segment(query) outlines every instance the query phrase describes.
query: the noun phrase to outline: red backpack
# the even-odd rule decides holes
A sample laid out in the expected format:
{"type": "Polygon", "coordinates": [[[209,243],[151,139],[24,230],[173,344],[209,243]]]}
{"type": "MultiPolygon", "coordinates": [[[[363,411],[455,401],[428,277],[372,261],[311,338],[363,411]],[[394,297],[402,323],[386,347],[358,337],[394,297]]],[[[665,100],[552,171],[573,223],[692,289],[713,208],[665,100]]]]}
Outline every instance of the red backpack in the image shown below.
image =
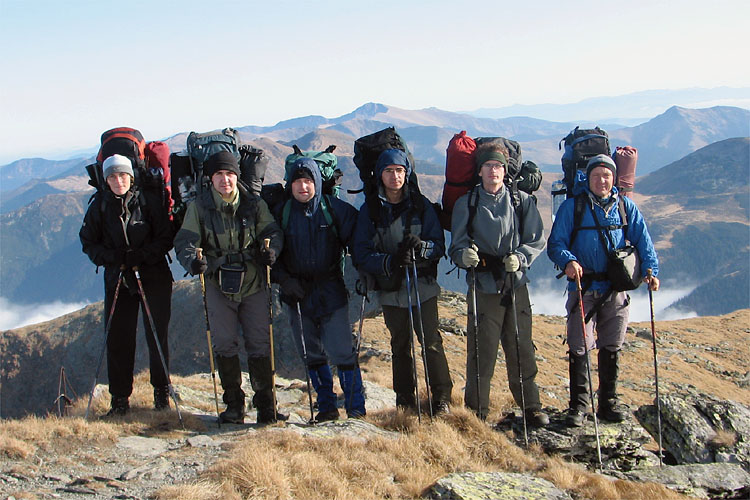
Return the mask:
{"type": "Polygon", "coordinates": [[[456,201],[478,183],[477,169],[475,165],[474,154],[476,143],[472,138],[466,135],[466,130],[453,136],[446,150],[446,157],[445,182],[442,197],[441,225],[447,232],[451,230],[452,211],[456,201]]]}
{"type": "Polygon", "coordinates": [[[127,157],[133,162],[134,182],[136,187],[158,193],[161,198],[164,209],[172,220],[171,176],[169,162],[170,153],[167,144],[159,141],[146,143],[140,131],[127,127],[118,127],[104,132],[101,137],[101,144],[96,159],[96,163],[85,166],[90,178],[88,183],[99,191],[103,190],[106,182],[103,176],[102,166],[105,159],[115,154],[119,154],[127,157]]]}
{"type": "Polygon", "coordinates": [[[617,147],[612,156],[616,165],[617,175],[616,185],[619,191],[626,197],[631,197],[633,192],[636,174],[637,158],[637,149],[631,146],[626,146],[622,147],[617,147]]]}

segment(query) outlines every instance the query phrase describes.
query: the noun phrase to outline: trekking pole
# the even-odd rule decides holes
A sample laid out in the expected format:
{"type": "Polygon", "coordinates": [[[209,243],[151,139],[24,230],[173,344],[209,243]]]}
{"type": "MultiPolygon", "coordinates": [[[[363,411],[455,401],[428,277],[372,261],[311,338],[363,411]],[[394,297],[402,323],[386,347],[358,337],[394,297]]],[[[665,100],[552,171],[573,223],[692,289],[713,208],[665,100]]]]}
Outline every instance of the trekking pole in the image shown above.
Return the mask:
{"type": "MultiPolygon", "coordinates": [[[[202,272],[199,276],[201,286],[206,322],[206,331],[209,354],[210,367],[213,386],[215,405],[217,416],[217,422],[219,429],[221,426],[221,421],[218,402],[218,395],[213,351],[211,334],[207,304],[205,282],[204,274],[202,272]]],[[[202,257],[202,248],[196,248],[196,258],[200,260],[202,257]]]]}
{"type": "Polygon", "coordinates": [[[418,378],[416,362],[416,352],[414,342],[414,337],[416,333],[414,326],[411,295],[411,282],[409,270],[407,267],[405,274],[407,294],[408,310],[411,331],[410,332],[410,342],[412,358],[412,368],[413,380],[415,391],[418,421],[421,425],[421,405],[418,386],[418,378]]]}
{"type": "Polygon", "coordinates": [[[526,414],[526,408],[524,391],[523,376],[520,357],[520,337],[517,323],[518,319],[516,303],[515,284],[515,273],[511,272],[510,274],[511,297],[512,315],[513,313],[514,326],[516,349],[517,363],[519,375],[519,381],[521,398],[522,414],[524,437],[525,445],[528,449],[527,417],[526,414]]]}
{"type": "Polygon", "coordinates": [[[315,425],[317,422],[314,416],[312,397],[311,381],[309,371],[308,361],[303,329],[302,315],[301,310],[300,303],[299,300],[296,304],[297,314],[300,327],[300,335],[304,365],[304,369],[306,376],[307,390],[309,402],[309,406],[311,418],[309,422],[310,424],[315,425]]]}
{"type": "MultiPolygon", "coordinates": [[[[660,467],[663,466],[662,449],[662,433],[661,414],[659,390],[658,365],[654,313],[653,293],[649,282],[648,285],[650,308],[650,314],[652,337],[653,354],[654,362],[655,384],[656,401],[657,411],[658,440],[659,450],[659,461],[660,467]]],[[[648,268],[647,271],[647,277],[652,278],[652,269],[648,268]]]]}
{"type": "Polygon", "coordinates": [[[133,269],[137,282],[140,294],[153,336],[164,372],[167,378],[169,392],[175,404],[175,407],[181,427],[185,429],[184,423],[181,414],[177,397],[172,384],[170,374],[168,370],[167,365],[157,333],[154,321],[146,297],[139,271],[138,266],[134,266],[133,269]]]}
{"type": "Polygon", "coordinates": [[[479,367],[479,341],[478,337],[479,333],[478,328],[477,303],[476,298],[476,268],[470,268],[472,303],[471,302],[473,320],[474,342],[476,367],[477,403],[477,410],[481,415],[480,392],[480,381],[481,383],[479,367]]]}
{"type": "MultiPolygon", "coordinates": [[[[365,282],[363,295],[360,310],[359,324],[358,333],[356,339],[355,351],[356,355],[355,361],[357,369],[359,366],[359,358],[363,328],[365,305],[367,298],[367,283],[365,282]]],[[[349,389],[349,408],[346,409],[348,413],[351,409],[351,404],[353,399],[354,385],[354,379],[352,379],[349,389]]]]}
{"type": "Polygon", "coordinates": [[[89,396],[88,402],[84,418],[84,420],[87,420],[94,393],[97,383],[106,349],[107,341],[115,308],[119,294],[120,286],[123,279],[123,269],[121,268],[118,278],[109,315],[106,322],[102,347],[100,353],[94,380],[89,396]]]}
{"type": "MultiPolygon", "coordinates": [[[[421,309],[421,302],[418,287],[418,281],[415,252],[412,248],[412,262],[413,280],[412,282],[416,300],[419,331],[421,335],[421,352],[425,376],[426,391],[428,403],[430,418],[433,419],[432,395],[429,378],[425,341],[423,319],[421,309]]],[[[407,274],[409,272],[407,268],[407,274]]]]}
{"type": "MultiPolygon", "coordinates": [[[[277,397],[275,379],[276,370],[275,369],[274,343],[273,328],[273,321],[274,317],[273,312],[273,297],[271,287],[271,280],[270,276],[271,270],[271,266],[266,266],[266,280],[269,296],[269,329],[270,351],[271,376],[272,386],[272,393],[274,413],[274,421],[277,417],[277,397]]],[[[270,238],[264,238],[264,248],[269,249],[270,247],[270,238]]]]}
{"type": "Polygon", "coordinates": [[[581,320],[582,333],[589,389],[589,394],[594,421],[597,447],[597,453],[600,472],[602,469],[601,448],[598,424],[598,420],[595,408],[593,389],[588,348],[586,340],[585,319],[583,299],[582,289],[580,280],[580,276],[576,273],[576,282],[581,320]]]}

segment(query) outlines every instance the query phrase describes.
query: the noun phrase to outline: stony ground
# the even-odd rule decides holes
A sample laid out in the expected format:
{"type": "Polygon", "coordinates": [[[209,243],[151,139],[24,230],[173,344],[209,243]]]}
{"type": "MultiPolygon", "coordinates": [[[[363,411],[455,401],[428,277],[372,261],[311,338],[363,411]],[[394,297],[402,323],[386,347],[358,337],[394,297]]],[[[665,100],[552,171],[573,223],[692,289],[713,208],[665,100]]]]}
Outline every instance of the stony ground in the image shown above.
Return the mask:
{"type": "MultiPolygon", "coordinates": [[[[186,430],[181,430],[175,412],[155,413],[148,408],[150,401],[145,393],[135,400],[135,410],[124,420],[102,426],[101,436],[74,429],[82,426],[80,419],[54,421],[61,429],[29,448],[14,440],[9,425],[52,425],[41,421],[4,422],[0,428],[0,499],[83,498],[109,498],[126,499],[147,498],[164,485],[183,483],[196,478],[220,457],[227,455],[237,437],[258,431],[251,412],[244,426],[225,425],[220,428],[215,425],[212,385],[209,377],[205,375],[174,380],[183,400],[182,409],[186,430]]],[[[708,317],[657,323],[660,389],[664,393],[690,388],[750,405],[750,310],[743,310],[721,317],[708,317]]],[[[565,356],[563,317],[534,316],[534,335],[540,372],[538,378],[544,405],[564,409],[567,399],[567,366],[565,356]]],[[[625,349],[622,391],[624,400],[634,408],[652,402],[654,393],[653,358],[650,323],[633,324],[625,349]]],[[[362,365],[372,399],[371,411],[390,404],[394,396],[384,388],[390,387],[390,353],[387,332],[381,317],[365,319],[362,365]]],[[[445,327],[444,342],[454,380],[454,403],[460,405],[464,380],[465,338],[461,333],[465,326],[466,306],[462,295],[445,294],[440,302],[441,321],[445,327]]],[[[287,425],[302,425],[309,414],[304,383],[279,380],[280,405],[293,415],[287,425]]],[[[511,408],[502,353],[500,352],[493,387],[494,407],[489,421],[497,421],[511,408]]],[[[102,413],[105,404],[101,401],[95,409],[102,413]]],[[[83,413],[80,403],[74,412],[83,413]]]]}

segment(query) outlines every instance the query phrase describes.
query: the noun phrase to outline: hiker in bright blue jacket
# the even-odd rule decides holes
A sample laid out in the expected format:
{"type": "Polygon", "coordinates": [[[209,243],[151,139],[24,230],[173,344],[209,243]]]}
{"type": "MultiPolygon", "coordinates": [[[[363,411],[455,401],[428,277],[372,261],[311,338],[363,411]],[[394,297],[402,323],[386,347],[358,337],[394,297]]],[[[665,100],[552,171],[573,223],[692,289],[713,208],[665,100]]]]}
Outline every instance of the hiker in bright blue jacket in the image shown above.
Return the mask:
{"type": "Polygon", "coordinates": [[[619,368],[620,351],[624,341],[628,322],[630,298],[627,292],[614,292],[606,277],[608,254],[614,248],[623,248],[627,240],[636,248],[641,261],[641,276],[647,276],[647,270],[651,269],[654,276],[644,278],[651,290],[659,289],[657,255],[641,212],[630,198],[621,196],[614,184],[617,169],[614,162],[608,155],[597,155],[587,163],[586,182],[580,194],[565,201],[557,213],[548,241],[547,253],[552,262],[564,271],[569,281],[566,308],[568,314],[567,325],[567,339],[569,351],[570,403],[566,420],[569,426],[582,426],[585,415],[588,380],[577,289],[575,278],[579,278],[582,282],[584,313],[593,315],[586,325],[586,346],[589,350],[598,347],[599,385],[599,400],[597,415],[605,420],[619,422],[625,418],[627,410],[620,402],[615,391],[619,368]],[[576,231],[574,222],[577,200],[583,201],[581,223],[576,231]],[[624,228],[619,208],[622,199],[627,224],[624,228]],[[606,251],[601,235],[608,232],[606,251]],[[594,216],[603,230],[602,234],[597,228],[594,216]],[[597,333],[597,339],[594,343],[594,329],[597,333]]]}
{"type": "Polygon", "coordinates": [[[352,419],[366,415],[361,376],[348,317],[348,294],[344,283],[342,265],[346,249],[351,245],[357,217],[356,209],[344,201],[322,193],[322,177],[316,162],[310,158],[299,158],[293,165],[289,178],[291,198],[276,209],[276,216],[284,233],[285,246],[273,269],[272,276],[281,286],[281,299],[287,306],[294,338],[301,356],[302,349],[297,302],[302,312],[302,327],[310,377],[317,393],[318,411],[316,421],[336,420],[339,416],[329,362],[337,366],[340,384],[345,397],[346,414],[352,419]]]}
{"type": "MultiPolygon", "coordinates": [[[[397,406],[404,408],[416,408],[415,382],[412,370],[411,335],[405,268],[413,265],[412,255],[416,255],[417,279],[423,324],[424,342],[432,399],[431,403],[434,415],[448,412],[451,397],[452,383],[438,327],[437,297],[440,291],[437,281],[437,263],[445,251],[444,235],[434,208],[427,198],[417,192],[415,199],[409,191],[407,180],[411,172],[411,167],[407,154],[397,149],[389,149],[381,153],[376,164],[379,194],[378,201],[379,212],[372,217],[366,202],[360,209],[355,238],[353,257],[358,269],[374,277],[385,322],[391,335],[393,382],[397,406]],[[418,210],[420,204],[424,209],[418,210]]],[[[416,296],[411,292],[412,312],[416,322],[418,315],[416,296]]]]}

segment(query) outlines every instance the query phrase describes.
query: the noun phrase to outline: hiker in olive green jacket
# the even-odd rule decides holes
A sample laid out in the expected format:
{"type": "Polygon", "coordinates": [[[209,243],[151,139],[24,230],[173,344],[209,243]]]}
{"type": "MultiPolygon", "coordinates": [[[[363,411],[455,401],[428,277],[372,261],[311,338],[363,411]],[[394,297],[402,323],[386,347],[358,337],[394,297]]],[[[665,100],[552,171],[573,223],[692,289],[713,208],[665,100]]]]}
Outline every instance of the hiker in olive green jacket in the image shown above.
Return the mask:
{"type": "Polygon", "coordinates": [[[240,173],[236,157],[230,152],[219,152],[208,158],[203,164],[203,173],[211,179],[212,188],[204,190],[188,207],[183,224],[175,239],[175,249],[181,265],[193,275],[206,274],[206,302],[216,359],[227,409],[219,415],[222,422],[243,423],[245,414],[245,395],[241,388],[240,341],[241,335],[248,358],[248,369],[254,394],[253,404],[257,410],[257,423],[270,423],[277,419],[273,401],[268,302],[270,292],[266,286],[265,267],[273,264],[283,245],[283,235],[264,201],[259,197],[250,193],[236,182],[240,173]],[[263,246],[266,238],[270,239],[269,248],[263,246]],[[202,249],[202,256],[198,256],[197,249],[202,249]]]}

